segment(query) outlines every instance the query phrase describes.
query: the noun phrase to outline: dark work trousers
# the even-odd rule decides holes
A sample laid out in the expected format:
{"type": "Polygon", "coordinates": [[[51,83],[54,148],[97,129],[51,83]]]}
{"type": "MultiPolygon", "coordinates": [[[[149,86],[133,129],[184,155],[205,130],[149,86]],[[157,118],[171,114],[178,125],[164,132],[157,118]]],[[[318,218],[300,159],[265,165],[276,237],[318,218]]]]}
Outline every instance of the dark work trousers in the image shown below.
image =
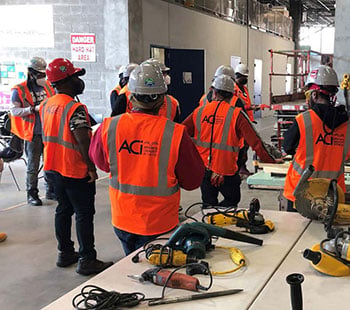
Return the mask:
{"type": "Polygon", "coordinates": [[[241,180],[237,171],[235,175],[229,176],[224,176],[224,182],[221,186],[217,187],[213,186],[210,181],[212,173],[210,170],[206,170],[201,186],[202,200],[205,206],[223,206],[227,207],[232,206],[237,206],[241,198],[240,188],[241,180]],[[218,196],[219,192],[224,196],[224,201],[223,199],[219,204],[218,200],[218,196]]]}
{"type": "Polygon", "coordinates": [[[113,227],[115,233],[120,240],[121,242],[126,256],[133,252],[144,245],[145,244],[155,239],[161,235],[147,235],[149,236],[135,234],[121,230],[115,227],[113,227]]]}
{"type": "Polygon", "coordinates": [[[288,201],[287,204],[287,210],[285,211],[290,212],[299,212],[293,207],[294,203],[293,201],[287,200],[288,201]]]}
{"type": "MultiPolygon", "coordinates": [[[[42,135],[38,135],[34,134],[32,141],[25,141],[25,151],[27,158],[28,164],[27,164],[26,187],[26,191],[38,191],[38,177],[40,166],[40,162],[41,156],[43,152],[43,148],[42,135]]],[[[46,188],[47,192],[52,192],[52,186],[51,182],[47,178],[45,173],[46,188]]]]}
{"type": "Polygon", "coordinates": [[[58,173],[53,171],[48,171],[46,175],[52,182],[54,187],[54,191],[57,198],[58,204],[56,208],[55,219],[55,231],[58,244],[58,250],[62,252],[74,253],[74,243],[71,239],[72,216],[75,212],[76,232],[79,245],[79,255],[81,259],[92,260],[96,258],[96,252],[94,244],[94,231],[93,220],[95,212],[95,208],[94,203],[95,199],[96,187],[95,182],[88,183],[89,178],[78,179],[65,177],[58,173]]]}

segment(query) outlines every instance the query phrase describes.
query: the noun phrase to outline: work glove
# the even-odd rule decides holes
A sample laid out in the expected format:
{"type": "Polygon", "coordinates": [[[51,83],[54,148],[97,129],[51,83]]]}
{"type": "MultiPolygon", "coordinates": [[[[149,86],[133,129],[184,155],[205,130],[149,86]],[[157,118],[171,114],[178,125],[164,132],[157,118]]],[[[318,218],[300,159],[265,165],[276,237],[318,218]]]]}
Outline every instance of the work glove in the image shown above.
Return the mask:
{"type": "Polygon", "coordinates": [[[216,173],[214,172],[212,172],[211,179],[210,181],[213,186],[217,187],[221,186],[224,182],[224,176],[216,173]]]}

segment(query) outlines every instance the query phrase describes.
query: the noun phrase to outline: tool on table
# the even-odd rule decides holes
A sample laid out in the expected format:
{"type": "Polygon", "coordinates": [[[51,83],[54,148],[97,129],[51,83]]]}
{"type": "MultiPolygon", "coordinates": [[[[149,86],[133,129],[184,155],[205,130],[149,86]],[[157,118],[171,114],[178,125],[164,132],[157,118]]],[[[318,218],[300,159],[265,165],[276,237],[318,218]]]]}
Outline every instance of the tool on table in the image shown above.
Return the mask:
{"type": "Polygon", "coordinates": [[[203,218],[207,217],[207,223],[219,226],[234,225],[245,228],[249,233],[256,234],[263,234],[274,231],[274,225],[272,221],[264,219],[263,214],[259,213],[260,207],[260,203],[257,198],[253,198],[250,203],[249,210],[236,210],[227,212],[216,209],[217,212],[207,213],[203,218]]]}
{"type": "Polygon", "coordinates": [[[290,286],[290,292],[291,298],[292,310],[302,310],[303,308],[301,284],[304,280],[304,276],[302,274],[294,273],[289,275],[288,275],[286,279],[287,282],[290,286]]]}
{"type": "Polygon", "coordinates": [[[210,298],[229,295],[235,294],[243,291],[243,289],[228,289],[230,290],[225,290],[207,293],[196,294],[187,296],[178,297],[166,298],[157,300],[149,301],[148,305],[151,306],[181,302],[201,299],[210,298]]]}
{"type": "Polygon", "coordinates": [[[320,244],[316,244],[310,249],[305,249],[303,253],[304,258],[310,260],[311,266],[320,272],[328,275],[335,276],[350,276],[350,231],[339,231],[335,238],[331,239],[327,239],[323,240],[320,244]]]}
{"type": "Polygon", "coordinates": [[[168,287],[179,289],[183,289],[193,291],[197,291],[200,289],[208,289],[202,286],[201,286],[198,279],[192,276],[177,272],[173,273],[171,271],[157,267],[157,268],[148,269],[140,275],[129,275],[127,276],[142,283],[146,281],[152,282],[154,284],[162,286],[166,285],[168,287]]]}
{"type": "Polygon", "coordinates": [[[294,194],[296,198],[295,202],[295,206],[298,212],[305,217],[314,220],[322,221],[326,225],[331,221],[333,225],[350,225],[350,204],[346,204],[345,196],[343,191],[339,185],[337,185],[336,180],[331,180],[323,178],[317,178],[309,179],[312,175],[314,171],[314,167],[311,164],[302,174],[298,184],[295,189],[294,194]]]}
{"type": "Polygon", "coordinates": [[[255,238],[220,227],[204,223],[195,222],[193,223],[187,223],[180,226],[171,236],[165,246],[166,246],[174,250],[180,250],[192,258],[200,259],[205,258],[205,253],[214,247],[212,244],[212,237],[215,236],[238,241],[259,245],[263,245],[263,240],[255,238]]]}

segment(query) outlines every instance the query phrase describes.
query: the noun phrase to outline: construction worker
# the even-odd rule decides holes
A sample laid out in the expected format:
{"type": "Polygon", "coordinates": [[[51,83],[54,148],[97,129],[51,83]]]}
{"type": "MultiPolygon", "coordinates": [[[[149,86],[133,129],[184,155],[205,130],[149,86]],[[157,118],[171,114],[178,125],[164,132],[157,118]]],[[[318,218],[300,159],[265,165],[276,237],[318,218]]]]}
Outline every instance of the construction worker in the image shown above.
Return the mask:
{"type": "MultiPolygon", "coordinates": [[[[251,122],[255,123],[254,118],[254,106],[252,106],[247,86],[246,85],[248,82],[249,71],[247,65],[242,63],[237,65],[235,69],[235,95],[243,102],[244,108],[251,122]]],[[[248,153],[249,145],[245,142],[240,151],[240,166],[239,172],[241,176],[248,176],[252,174],[248,169],[246,165],[248,158],[248,153]]]]}
{"type": "Polygon", "coordinates": [[[0,232],[0,242],[2,242],[6,240],[7,238],[7,234],[3,232],[0,232]]]}
{"type": "Polygon", "coordinates": [[[96,259],[96,252],[94,244],[93,220],[95,211],[94,201],[96,189],[95,181],[98,177],[95,166],[89,158],[88,151],[90,140],[90,123],[86,106],[74,99],[77,95],[82,94],[85,86],[84,82],[79,77],[85,74],[85,70],[74,66],[68,59],[57,58],[50,63],[46,71],[48,79],[56,90],[56,95],[44,101],[40,107],[40,114],[43,125],[44,157],[44,169],[47,173],[47,177],[53,182],[54,188],[58,203],[55,215],[55,229],[59,252],[56,266],[61,267],[66,267],[78,262],[76,272],[83,275],[88,275],[98,273],[111,266],[113,262],[103,262],[96,259]],[[77,238],[79,243],[79,254],[74,249],[74,243],[71,239],[72,216],[75,212],[77,238]]]}
{"type": "MultiPolygon", "coordinates": [[[[229,65],[220,65],[216,70],[212,81],[213,83],[214,79],[220,75],[227,75],[234,79],[235,75],[234,69],[229,65]]],[[[207,104],[207,103],[212,101],[212,98],[213,90],[211,86],[207,94],[204,94],[201,98],[199,102],[199,106],[201,106],[207,104]]],[[[237,106],[243,108],[244,108],[244,105],[242,101],[234,94],[230,102],[232,106],[237,106]]]]}
{"type": "Polygon", "coordinates": [[[309,102],[310,109],[298,115],[289,129],[284,135],[283,146],[284,151],[288,154],[295,155],[289,169],[286,178],[284,190],[284,195],[288,200],[288,211],[294,211],[293,206],[295,199],[293,192],[304,170],[313,165],[315,169],[312,178],[318,178],[337,179],[339,185],[345,193],[344,168],[344,161],[350,156],[349,143],[350,122],[346,111],[344,105],[335,106],[336,94],[339,86],[336,72],[330,67],[322,65],[309,73],[306,83],[307,90],[305,94],[309,102]]]}
{"type": "Polygon", "coordinates": [[[213,101],[197,108],[183,123],[187,128],[189,135],[192,136],[194,141],[206,167],[206,173],[201,185],[202,199],[204,206],[215,206],[236,207],[240,200],[240,187],[241,181],[238,172],[237,162],[241,139],[244,138],[256,151],[262,161],[272,163],[276,161],[268,152],[247,116],[241,108],[231,106],[231,102],[234,90],[234,83],[231,77],[226,75],[220,75],[214,79],[212,84],[213,92],[213,101]],[[224,197],[224,200],[219,203],[218,198],[219,191],[224,197]]]}
{"type": "MultiPolygon", "coordinates": [[[[29,62],[27,80],[13,87],[11,97],[12,104],[11,109],[11,132],[20,138],[25,141],[25,150],[28,162],[27,167],[26,185],[27,195],[27,203],[36,206],[42,205],[42,201],[39,197],[38,182],[38,177],[40,162],[40,158],[43,151],[42,134],[42,128],[38,112],[40,103],[45,99],[54,95],[54,91],[50,84],[46,81],[46,63],[44,59],[40,57],[33,57],[29,62]]],[[[46,199],[55,199],[52,187],[47,181],[46,199]]]]}
{"type": "Polygon", "coordinates": [[[118,71],[119,82],[118,83],[111,92],[110,95],[110,102],[112,111],[113,111],[115,106],[117,97],[118,97],[121,90],[127,83],[126,79],[123,78],[123,73],[125,69],[125,66],[121,66],[118,71]]]}
{"type": "MultiPolygon", "coordinates": [[[[162,116],[166,117],[169,119],[173,120],[175,122],[179,122],[180,116],[180,106],[178,100],[176,99],[172,96],[167,93],[164,97],[164,103],[159,110],[159,115],[162,116]]],[[[165,64],[154,58],[152,58],[145,61],[145,62],[153,64],[159,66],[163,76],[166,85],[169,86],[171,83],[171,78],[169,74],[170,68],[165,66],[165,64]]]]}
{"type": "Polygon", "coordinates": [[[122,73],[122,76],[121,85],[123,85],[122,89],[119,91],[119,95],[115,97],[115,101],[112,102],[112,97],[111,99],[111,103],[112,111],[111,116],[119,115],[120,114],[125,113],[125,112],[127,108],[131,109],[132,107],[129,98],[131,94],[127,86],[131,72],[134,70],[137,65],[138,64],[132,63],[131,63],[126,66],[125,67],[122,73]]]}
{"type": "Polygon", "coordinates": [[[116,233],[122,244],[125,254],[127,255],[156,237],[175,228],[179,221],[178,214],[180,199],[180,186],[188,191],[199,187],[204,174],[204,166],[201,158],[195,146],[186,132],[185,127],[159,115],[159,109],[163,105],[167,87],[159,67],[148,63],[143,63],[130,74],[129,89],[132,93],[132,103],[134,108],[131,112],[105,119],[92,138],[89,153],[90,157],[100,169],[110,173],[110,184],[109,188],[112,214],[112,224],[116,233]]]}

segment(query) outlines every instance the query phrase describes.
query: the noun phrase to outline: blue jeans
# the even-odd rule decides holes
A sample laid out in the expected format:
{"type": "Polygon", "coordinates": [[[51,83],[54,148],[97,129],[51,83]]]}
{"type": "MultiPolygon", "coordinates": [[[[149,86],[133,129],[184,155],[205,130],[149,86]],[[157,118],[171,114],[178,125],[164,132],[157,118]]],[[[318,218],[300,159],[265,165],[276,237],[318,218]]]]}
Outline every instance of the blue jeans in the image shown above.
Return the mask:
{"type": "Polygon", "coordinates": [[[71,239],[72,216],[75,212],[76,232],[79,245],[79,255],[81,259],[92,260],[96,258],[96,252],[94,244],[94,229],[93,220],[95,212],[95,205],[94,207],[96,189],[95,182],[88,183],[89,178],[78,179],[65,177],[58,173],[53,171],[46,172],[46,176],[53,184],[54,190],[58,203],[55,215],[55,231],[58,244],[58,250],[62,252],[74,253],[74,243],[71,239]]]}
{"type": "Polygon", "coordinates": [[[161,235],[157,234],[159,235],[149,235],[147,236],[130,233],[119,229],[115,227],[113,227],[115,233],[120,240],[121,242],[126,256],[143,246],[145,244],[155,239],[161,235]]]}

